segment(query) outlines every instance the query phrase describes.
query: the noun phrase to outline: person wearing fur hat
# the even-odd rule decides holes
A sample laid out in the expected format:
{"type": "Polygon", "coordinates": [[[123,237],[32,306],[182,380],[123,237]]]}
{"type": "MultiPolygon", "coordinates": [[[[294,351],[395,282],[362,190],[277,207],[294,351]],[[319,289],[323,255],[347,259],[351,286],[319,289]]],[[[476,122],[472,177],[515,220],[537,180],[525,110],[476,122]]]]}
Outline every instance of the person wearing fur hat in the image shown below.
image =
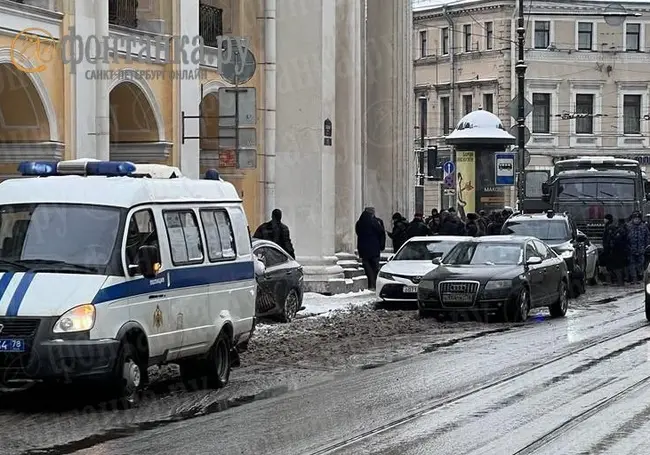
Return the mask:
{"type": "Polygon", "coordinates": [[[485,233],[479,221],[479,216],[475,213],[467,213],[467,222],[465,226],[467,235],[473,237],[477,237],[485,235],[485,233]]]}

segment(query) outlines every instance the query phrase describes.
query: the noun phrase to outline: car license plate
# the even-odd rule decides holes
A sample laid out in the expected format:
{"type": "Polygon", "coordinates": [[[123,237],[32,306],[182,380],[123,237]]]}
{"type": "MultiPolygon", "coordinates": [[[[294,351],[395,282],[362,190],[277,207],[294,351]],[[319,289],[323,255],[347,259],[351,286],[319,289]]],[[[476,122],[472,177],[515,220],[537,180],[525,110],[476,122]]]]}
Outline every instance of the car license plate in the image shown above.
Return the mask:
{"type": "Polygon", "coordinates": [[[0,352],[25,352],[25,344],[24,340],[16,339],[0,339],[0,352]]]}
{"type": "Polygon", "coordinates": [[[443,299],[445,302],[462,303],[471,303],[474,298],[474,294],[468,293],[455,293],[453,294],[443,294],[443,299]]]}
{"type": "Polygon", "coordinates": [[[403,291],[403,292],[408,294],[417,293],[417,286],[404,286],[403,291]]]}

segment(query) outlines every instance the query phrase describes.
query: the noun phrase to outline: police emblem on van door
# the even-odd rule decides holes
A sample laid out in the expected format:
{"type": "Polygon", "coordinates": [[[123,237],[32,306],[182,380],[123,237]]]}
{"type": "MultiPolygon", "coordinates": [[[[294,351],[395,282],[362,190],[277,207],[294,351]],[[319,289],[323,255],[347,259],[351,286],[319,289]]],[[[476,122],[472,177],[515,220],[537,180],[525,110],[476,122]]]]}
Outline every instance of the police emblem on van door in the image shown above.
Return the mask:
{"type": "Polygon", "coordinates": [[[163,316],[162,312],[159,307],[160,306],[157,306],[155,312],[154,310],[153,319],[153,325],[155,328],[159,328],[162,326],[163,322],[163,316]]]}

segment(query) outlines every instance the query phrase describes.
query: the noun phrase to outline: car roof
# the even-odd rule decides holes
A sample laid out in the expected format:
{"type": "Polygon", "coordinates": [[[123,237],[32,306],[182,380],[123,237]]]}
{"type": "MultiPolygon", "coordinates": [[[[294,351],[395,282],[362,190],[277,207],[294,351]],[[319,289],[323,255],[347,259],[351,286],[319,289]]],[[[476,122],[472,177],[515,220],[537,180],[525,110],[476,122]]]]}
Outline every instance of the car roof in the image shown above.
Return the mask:
{"type": "Polygon", "coordinates": [[[508,221],[515,219],[557,219],[555,218],[562,219],[567,219],[570,215],[563,213],[554,213],[552,217],[549,217],[547,213],[529,213],[525,214],[519,213],[521,214],[514,214],[509,217],[508,221]]]}
{"type": "Polygon", "coordinates": [[[406,243],[412,242],[425,241],[459,241],[466,240],[471,237],[465,236],[452,236],[436,235],[431,236],[415,236],[409,239],[408,239],[406,243]]]}
{"type": "Polygon", "coordinates": [[[281,251],[290,257],[290,256],[284,249],[274,242],[272,241],[261,239],[256,238],[252,238],[251,241],[252,245],[252,249],[255,249],[261,247],[270,247],[275,248],[281,251]]]}
{"type": "Polygon", "coordinates": [[[540,240],[535,237],[530,236],[512,235],[489,235],[491,236],[474,237],[464,240],[467,241],[479,243],[508,243],[519,244],[529,240],[540,240]]]}

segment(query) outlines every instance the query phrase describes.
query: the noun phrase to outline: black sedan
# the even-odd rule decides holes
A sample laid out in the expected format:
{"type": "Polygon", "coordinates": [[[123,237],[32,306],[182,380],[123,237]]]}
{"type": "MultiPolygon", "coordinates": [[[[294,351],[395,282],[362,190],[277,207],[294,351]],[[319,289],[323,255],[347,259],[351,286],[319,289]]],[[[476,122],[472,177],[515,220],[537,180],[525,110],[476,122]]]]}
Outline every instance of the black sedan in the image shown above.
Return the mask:
{"type": "Polygon", "coordinates": [[[476,238],[458,243],[448,254],[440,266],[423,277],[418,287],[418,308],[421,317],[434,316],[439,317],[452,313],[469,313],[499,316],[507,321],[520,322],[526,320],[531,308],[548,307],[552,317],[564,317],[568,308],[568,292],[569,274],[564,260],[538,238],[500,235],[476,238]]]}
{"type": "Polygon", "coordinates": [[[290,322],[302,307],[303,297],[303,270],[300,264],[296,261],[280,247],[273,242],[259,239],[252,239],[252,252],[264,266],[264,270],[257,274],[257,280],[258,286],[256,302],[256,317],[263,317],[275,318],[283,322],[290,322]]]}

